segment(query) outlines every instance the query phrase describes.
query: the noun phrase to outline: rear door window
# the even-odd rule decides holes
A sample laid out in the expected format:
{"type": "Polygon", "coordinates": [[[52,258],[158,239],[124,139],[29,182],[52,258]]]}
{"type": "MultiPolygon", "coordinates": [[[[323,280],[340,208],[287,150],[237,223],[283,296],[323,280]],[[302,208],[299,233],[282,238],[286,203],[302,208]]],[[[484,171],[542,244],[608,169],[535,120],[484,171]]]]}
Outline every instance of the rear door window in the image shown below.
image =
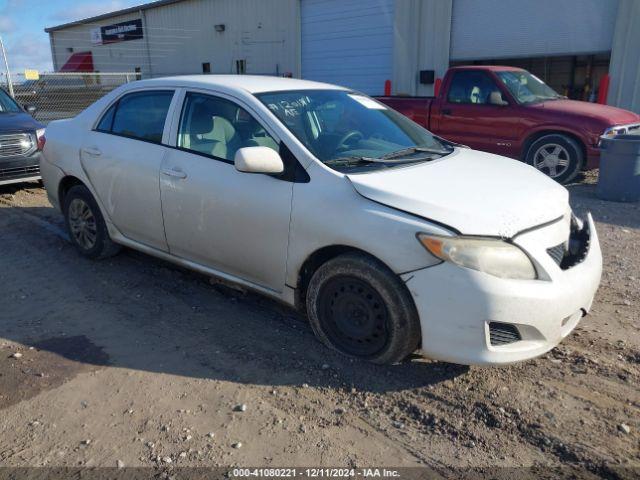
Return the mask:
{"type": "Polygon", "coordinates": [[[101,131],[107,131],[114,134],[155,143],[161,143],[166,118],[174,92],[170,91],[147,91],[132,93],[124,96],[117,102],[109,130],[105,130],[112,114],[111,109],[107,111],[99,124],[97,129],[101,131]]]}
{"type": "Polygon", "coordinates": [[[115,111],[117,104],[113,104],[107,111],[103,116],[96,128],[98,131],[110,133],[112,127],[115,111]]]}

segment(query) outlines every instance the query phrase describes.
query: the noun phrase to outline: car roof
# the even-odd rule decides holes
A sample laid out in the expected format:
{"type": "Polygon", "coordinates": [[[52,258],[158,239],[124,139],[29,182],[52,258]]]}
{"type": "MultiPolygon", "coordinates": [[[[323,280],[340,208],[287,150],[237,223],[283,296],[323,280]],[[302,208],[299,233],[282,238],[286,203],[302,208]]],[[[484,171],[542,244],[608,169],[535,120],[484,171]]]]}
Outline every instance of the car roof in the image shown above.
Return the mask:
{"type": "Polygon", "coordinates": [[[523,69],[518,67],[495,65],[458,65],[460,66],[451,67],[451,70],[475,70],[496,71],[526,71],[523,69]]]}
{"type": "Polygon", "coordinates": [[[182,87],[223,89],[230,92],[257,93],[279,91],[324,89],[337,90],[346,90],[346,88],[334,85],[318,82],[281,77],[252,75],[227,75],[207,74],[205,75],[192,75],[165,77],[138,81],[131,84],[137,87],[147,86],[152,87],[165,86],[182,87]]]}

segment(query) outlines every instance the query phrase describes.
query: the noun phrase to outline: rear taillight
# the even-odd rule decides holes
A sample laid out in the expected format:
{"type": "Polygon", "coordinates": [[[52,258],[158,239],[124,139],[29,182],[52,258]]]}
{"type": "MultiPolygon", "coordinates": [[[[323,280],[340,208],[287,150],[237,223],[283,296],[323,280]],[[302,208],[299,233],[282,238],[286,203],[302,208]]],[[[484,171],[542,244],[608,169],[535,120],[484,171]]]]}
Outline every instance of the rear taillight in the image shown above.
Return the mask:
{"type": "Polygon", "coordinates": [[[44,148],[46,142],[45,133],[45,129],[38,129],[36,132],[37,144],[37,148],[42,151],[44,148]]]}

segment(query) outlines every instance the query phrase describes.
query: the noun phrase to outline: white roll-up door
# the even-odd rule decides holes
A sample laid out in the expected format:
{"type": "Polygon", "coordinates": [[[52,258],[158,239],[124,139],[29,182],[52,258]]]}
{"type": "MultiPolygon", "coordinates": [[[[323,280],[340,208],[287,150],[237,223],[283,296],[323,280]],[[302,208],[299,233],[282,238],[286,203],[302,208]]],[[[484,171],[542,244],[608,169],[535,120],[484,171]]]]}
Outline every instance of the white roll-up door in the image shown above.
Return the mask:
{"type": "Polygon", "coordinates": [[[606,52],[611,50],[614,28],[619,0],[453,0],[451,43],[451,61],[563,55],[575,55],[606,52]]]}
{"type": "Polygon", "coordinates": [[[301,0],[301,68],[302,78],[346,86],[370,94],[382,94],[384,90],[384,82],[392,77],[393,48],[394,0],[301,0]]]}

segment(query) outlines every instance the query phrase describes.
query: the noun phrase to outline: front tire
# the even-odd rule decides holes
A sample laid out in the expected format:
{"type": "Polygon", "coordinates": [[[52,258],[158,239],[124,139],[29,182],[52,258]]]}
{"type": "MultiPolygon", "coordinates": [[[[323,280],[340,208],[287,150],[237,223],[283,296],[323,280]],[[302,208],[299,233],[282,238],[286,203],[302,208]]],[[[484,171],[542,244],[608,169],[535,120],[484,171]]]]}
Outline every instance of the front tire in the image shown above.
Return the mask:
{"type": "Polygon", "coordinates": [[[90,191],[84,185],[76,185],[69,190],[64,197],[63,206],[65,221],[71,241],[79,252],[85,257],[95,259],[107,258],[116,254],[120,251],[121,247],[113,242],[109,236],[107,228],[99,208],[90,191]]]}
{"type": "Polygon", "coordinates": [[[306,306],[311,326],[317,337],[326,345],[344,354],[380,364],[390,364],[400,362],[416,350],[420,341],[420,326],[415,305],[406,287],[396,275],[380,262],[363,254],[349,253],[338,256],[319,267],[312,277],[307,290],[306,306]]]}
{"type": "Polygon", "coordinates": [[[582,148],[577,141],[567,135],[559,134],[549,134],[543,136],[536,140],[529,146],[525,158],[526,162],[560,183],[565,184],[574,180],[580,171],[584,161],[584,156],[582,148]]]}

